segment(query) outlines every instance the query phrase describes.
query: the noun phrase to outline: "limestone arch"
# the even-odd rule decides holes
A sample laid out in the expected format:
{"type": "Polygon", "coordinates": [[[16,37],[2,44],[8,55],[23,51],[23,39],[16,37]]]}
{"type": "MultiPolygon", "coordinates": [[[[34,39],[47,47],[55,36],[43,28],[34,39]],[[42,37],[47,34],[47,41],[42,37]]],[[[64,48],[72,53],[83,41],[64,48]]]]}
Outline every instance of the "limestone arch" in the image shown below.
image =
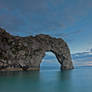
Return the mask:
{"type": "Polygon", "coordinates": [[[15,36],[11,35],[4,30],[0,28],[0,44],[1,42],[0,47],[0,70],[19,70],[23,69],[25,70],[40,69],[40,64],[42,60],[45,55],[45,52],[49,51],[53,52],[58,60],[62,66],[61,65],[61,69],[73,69],[73,65],[71,57],[70,51],[67,44],[66,43],[63,39],[59,38],[55,38],[48,35],[40,34],[40,35],[24,37],[15,36]]]}
{"type": "Polygon", "coordinates": [[[40,70],[40,63],[41,63],[44,56],[45,56],[45,52],[51,51],[50,52],[54,53],[58,61],[61,65],[61,69],[64,69],[62,70],[67,69],[73,69],[74,68],[73,65],[70,52],[69,48],[67,44],[63,39],[59,38],[60,39],[49,37],[51,36],[40,34],[42,35],[38,35],[35,37],[36,43],[33,43],[34,46],[38,46],[35,48],[37,49],[32,51],[35,52],[36,50],[36,54],[32,56],[34,58],[31,58],[31,61],[30,59],[32,67],[38,67],[40,70]]]}

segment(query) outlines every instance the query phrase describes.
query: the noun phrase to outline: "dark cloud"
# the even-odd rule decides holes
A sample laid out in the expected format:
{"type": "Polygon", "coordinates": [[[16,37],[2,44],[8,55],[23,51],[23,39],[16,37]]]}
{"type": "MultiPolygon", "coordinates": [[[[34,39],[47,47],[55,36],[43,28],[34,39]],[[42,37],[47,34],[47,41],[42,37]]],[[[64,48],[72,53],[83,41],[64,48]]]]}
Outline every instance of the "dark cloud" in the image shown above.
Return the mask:
{"type": "MultiPolygon", "coordinates": [[[[54,18],[53,20],[53,12],[51,12],[53,7],[51,8],[49,4],[48,5],[48,1],[38,0],[40,1],[34,0],[15,0],[17,1],[7,0],[8,1],[4,0],[0,0],[0,7],[1,11],[0,18],[0,26],[4,26],[3,27],[11,32],[16,30],[16,32],[21,30],[22,28],[22,31],[29,29],[27,30],[31,30],[31,34],[33,30],[34,33],[40,33],[38,32],[44,33],[42,32],[47,32],[47,30],[53,30],[57,28],[58,27],[62,27],[62,25],[59,25],[61,24],[56,22],[60,22],[58,20],[54,18]]],[[[52,2],[51,0],[50,4],[52,2]]]]}
{"type": "Polygon", "coordinates": [[[11,31],[11,32],[16,30],[16,31],[20,28],[22,27],[20,26],[26,26],[26,22],[24,17],[20,14],[15,11],[14,13],[14,11],[10,11],[6,9],[5,8],[5,12],[3,11],[1,12],[0,17],[0,24],[1,28],[2,26],[6,29],[10,31],[11,31]]]}
{"type": "MultiPolygon", "coordinates": [[[[57,34],[61,35],[65,36],[70,35],[70,33],[64,34],[60,34],[61,32],[62,31],[63,31],[71,24],[75,23],[76,19],[77,21],[79,20],[81,16],[86,16],[91,9],[92,9],[91,5],[92,1],[90,0],[76,0],[78,1],[73,0],[67,1],[69,0],[0,0],[0,26],[4,27],[6,29],[11,32],[22,32],[23,34],[30,33],[36,34],[41,33],[53,34],[53,35],[57,33],[57,34]]],[[[76,32],[72,33],[73,34],[76,32]]]]}

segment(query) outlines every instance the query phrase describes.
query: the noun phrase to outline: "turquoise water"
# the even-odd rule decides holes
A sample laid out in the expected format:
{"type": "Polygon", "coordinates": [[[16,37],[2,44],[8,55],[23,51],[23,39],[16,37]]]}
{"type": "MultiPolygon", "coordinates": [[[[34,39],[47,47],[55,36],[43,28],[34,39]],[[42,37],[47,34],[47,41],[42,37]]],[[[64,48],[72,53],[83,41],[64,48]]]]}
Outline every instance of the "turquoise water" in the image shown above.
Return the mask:
{"type": "Polygon", "coordinates": [[[0,92],[92,92],[92,67],[86,66],[74,67],[76,68],[72,70],[60,71],[58,66],[43,66],[40,71],[36,71],[20,72],[0,72],[0,92]]]}

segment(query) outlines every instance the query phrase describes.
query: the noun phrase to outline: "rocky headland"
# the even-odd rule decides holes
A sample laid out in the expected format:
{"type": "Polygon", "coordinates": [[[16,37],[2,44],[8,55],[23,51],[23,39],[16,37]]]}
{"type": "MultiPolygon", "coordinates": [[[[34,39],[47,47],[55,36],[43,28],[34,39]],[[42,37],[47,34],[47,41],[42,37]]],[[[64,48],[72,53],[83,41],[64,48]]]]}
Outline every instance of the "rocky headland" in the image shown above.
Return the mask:
{"type": "Polygon", "coordinates": [[[40,64],[42,60],[45,55],[45,52],[49,51],[53,52],[61,65],[61,69],[73,69],[73,66],[71,58],[70,51],[67,44],[66,43],[63,39],[59,38],[55,38],[48,35],[41,34],[34,36],[30,36],[24,37],[14,36],[5,31],[4,29],[0,28],[0,71],[12,71],[29,70],[39,70],[40,68],[40,64]]]}

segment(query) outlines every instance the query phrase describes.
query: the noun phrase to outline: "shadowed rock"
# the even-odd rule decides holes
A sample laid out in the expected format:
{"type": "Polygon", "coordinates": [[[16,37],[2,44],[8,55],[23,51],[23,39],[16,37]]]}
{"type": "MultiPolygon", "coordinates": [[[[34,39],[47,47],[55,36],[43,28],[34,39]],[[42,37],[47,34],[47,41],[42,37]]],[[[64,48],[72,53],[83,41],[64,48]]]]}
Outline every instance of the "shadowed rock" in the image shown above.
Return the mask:
{"type": "Polygon", "coordinates": [[[0,28],[0,70],[2,71],[7,70],[5,71],[10,70],[10,71],[19,70],[39,70],[40,68],[40,64],[42,60],[45,55],[45,52],[49,51],[53,52],[56,56],[58,60],[61,65],[61,69],[73,69],[73,65],[71,59],[71,57],[69,49],[67,45],[64,41],[63,39],[59,38],[58,39],[56,38],[51,37],[48,35],[41,34],[39,35],[34,36],[36,37],[31,36],[25,37],[13,36],[8,33],[3,29],[0,28]]]}

